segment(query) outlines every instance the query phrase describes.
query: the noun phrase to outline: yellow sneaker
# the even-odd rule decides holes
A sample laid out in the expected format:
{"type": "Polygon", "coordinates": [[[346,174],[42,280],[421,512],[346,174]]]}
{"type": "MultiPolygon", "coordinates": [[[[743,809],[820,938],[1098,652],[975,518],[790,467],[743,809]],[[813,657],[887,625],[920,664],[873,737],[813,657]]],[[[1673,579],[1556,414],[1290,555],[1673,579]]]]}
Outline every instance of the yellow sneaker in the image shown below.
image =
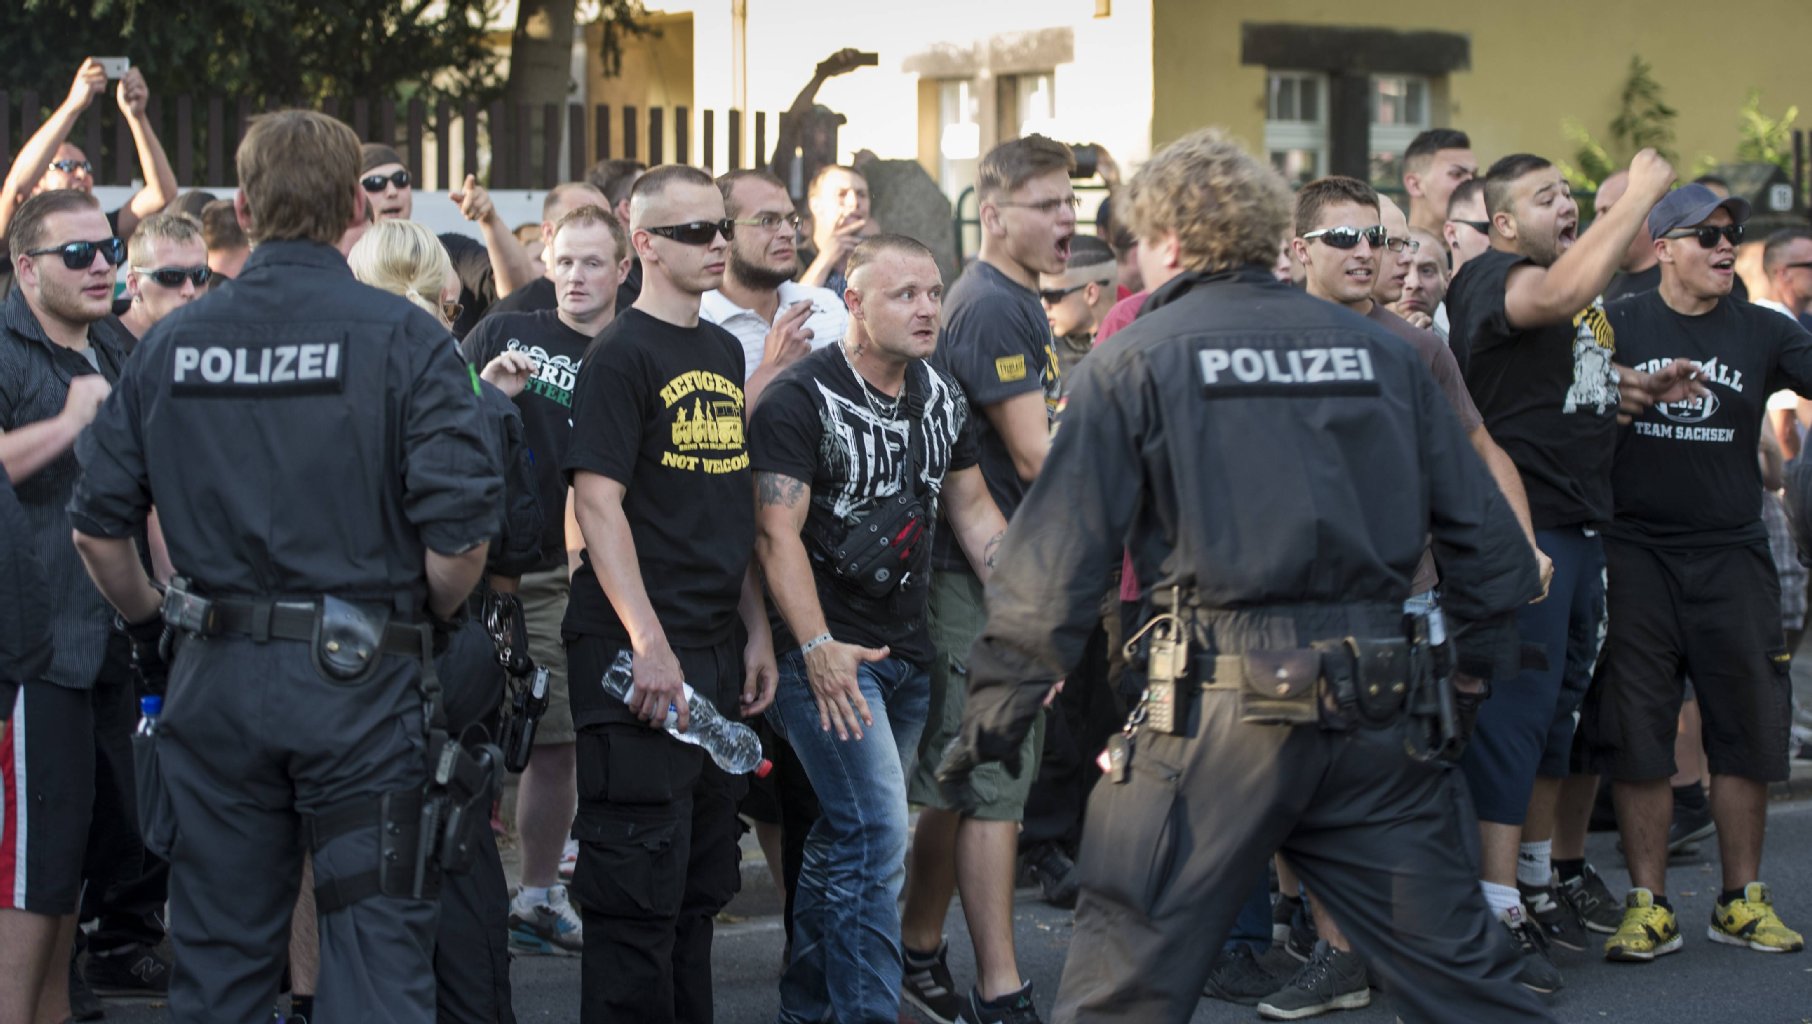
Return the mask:
{"type": "Polygon", "coordinates": [[[1773,908],[1768,887],[1759,881],[1745,885],[1743,898],[1717,904],[1707,936],[1714,941],[1764,952],[1779,953],[1801,951],[1804,947],[1803,936],[1785,926],[1773,908]]]}
{"type": "Polygon", "coordinates": [[[1673,911],[1665,906],[1657,905],[1650,890],[1638,887],[1628,891],[1622,920],[1616,932],[1604,943],[1604,954],[1607,960],[1629,962],[1646,962],[1681,949],[1682,940],[1673,911]]]}

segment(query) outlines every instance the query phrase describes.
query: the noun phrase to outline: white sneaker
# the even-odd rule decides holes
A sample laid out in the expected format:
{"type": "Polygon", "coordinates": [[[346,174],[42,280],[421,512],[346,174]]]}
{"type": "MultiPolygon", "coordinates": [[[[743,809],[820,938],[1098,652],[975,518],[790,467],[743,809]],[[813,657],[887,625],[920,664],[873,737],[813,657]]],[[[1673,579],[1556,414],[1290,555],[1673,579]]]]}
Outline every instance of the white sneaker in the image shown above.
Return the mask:
{"type": "Polygon", "coordinates": [[[546,902],[530,905],[519,892],[512,900],[509,913],[510,947],[517,952],[542,955],[574,955],[583,951],[582,922],[571,905],[564,884],[549,888],[546,902]]]}
{"type": "Polygon", "coordinates": [[[562,857],[557,870],[559,879],[563,882],[570,882],[574,876],[579,849],[577,839],[568,838],[563,848],[562,857]]]}

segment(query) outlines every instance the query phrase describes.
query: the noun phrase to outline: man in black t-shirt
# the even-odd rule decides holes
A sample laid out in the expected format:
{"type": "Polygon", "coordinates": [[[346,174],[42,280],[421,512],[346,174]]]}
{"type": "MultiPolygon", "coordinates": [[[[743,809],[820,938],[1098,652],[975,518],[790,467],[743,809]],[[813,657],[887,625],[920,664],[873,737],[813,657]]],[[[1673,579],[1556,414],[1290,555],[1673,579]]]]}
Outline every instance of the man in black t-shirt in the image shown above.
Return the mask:
{"type": "Polygon", "coordinates": [[[903,881],[908,829],[906,781],[930,702],[929,667],[936,655],[926,620],[931,569],[928,533],[939,505],[966,556],[984,578],[1006,526],[980,474],[965,396],[952,378],[924,362],[936,346],[942,281],[931,251],[903,235],[883,235],[859,243],[847,263],[852,331],[845,342],[821,348],[778,375],[754,413],[750,443],[758,490],[759,555],[773,602],[781,678],[771,719],[792,745],[817,794],[821,817],[810,833],[795,900],[793,943],[796,953],[781,982],[781,1017],[790,1020],[890,1020],[898,1013],[902,963],[897,898],[903,881]],[[836,553],[872,524],[914,538],[888,567],[892,590],[868,590],[839,573],[836,553]],[[910,523],[893,518],[902,498],[922,506],[910,523]]]}
{"type": "MultiPolygon", "coordinates": [[[[466,359],[489,374],[498,361],[521,360],[527,363],[527,379],[515,400],[522,417],[544,523],[538,562],[519,581],[532,659],[549,672],[548,707],[537,729],[533,754],[524,772],[516,806],[518,831],[522,841],[521,886],[511,906],[512,947],[522,952],[578,952],[582,947],[582,923],[558,882],[564,843],[570,832],[576,797],[575,738],[561,626],[569,599],[569,548],[566,525],[567,485],[562,468],[572,430],[573,392],[588,346],[614,318],[616,290],[627,261],[626,238],[614,215],[599,205],[580,205],[550,225],[547,261],[550,288],[557,289],[557,308],[536,312],[494,314],[483,319],[461,345],[466,359]]],[[[598,195],[587,186],[581,194],[598,195]]]]}
{"type": "Polygon", "coordinates": [[[691,724],[685,687],[729,717],[758,715],[772,699],[775,673],[771,635],[750,563],[755,536],[752,484],[744,439],[743,352],[731,334],[698,319],[701,296],[721,283],[731,226],[714,180],[695,168],[669,164],[640,178],[631,196],[632,241],[645,269],[644,287],[634,306],[618,315],[585,361],[574,392],[573,432],[564,461],[586,550],[574,579],[564,624],[578,746],[579,808],[573,831],[581,846],[573,887],[584,918],[581,1018],[586,1020],[705,1021],[712,1019],[712,920],[739,887],[737,803],[744,784],[661,730],[672,706],[681,732],[691,724]],[[599,684],[608,666],[625,649],[633,654],[633,695],[627,705],[599,684]]]}
{"type": "MultiPolygon", "coordinates": [[[[933,545],[931,632],[939,653],[932,666],[932,711],[910,786],[912,801],[925,806],[914,839],[913,864],[901,923],[908,971],[903,998],[942,1020],[960,1014],[980,1024],[1022,1005],[1033,1014],[1030,987],[1018,973],[1010,912],[1018,829],[1040,752],[1043,715],[1026,738],[1018,777],[997,763],[977,771],[974,798],[961,808],[936,782],[935,771],[967,700],[967,655],[985,620],[982,586],[948,532],[940,531],[933,545]],[[944,961],[942,929],[952,893],[960,882],[977,964],[978,980],[968,1001],[957,996],[944,961]]],[[[998,146],[982,160],[978,172],[982,242],[978,259],[951,288],[945,307],[945,324],[934,362],[959,382],[968,398],[978,442],[981,471],[998,508],[1010,518],[1043,466],[1060,392],[1052,335],[1037,290],[1039,273],[1063,273],[1076,220],[1069,147],[1033,134],[998,146]]]]}
{"type": "MultiPolygon", "coordinates": [[[[1461,763],[1482,824],[1482,885],[1487,901],[1524,950],[1521,983],[1540,992],[1562,985],[1536,930],[1527,926],[1517,882],[1545,892],[1554,876],[1549,861],[1557,807],[1589,809],[1596,778],[1585,778],[1572,795],[1564,794],[1575,712],[1590,670],[1567,671],[1568,635],[1575,626],[1596,630],[1603,556],[1597,531],[1610,517],[1610,466],[1620,402],[1636,407],[1692,393],[1684,361],[1649,374],[1613,366],[1615,339],[1598,300],[1647,212],[1672,183],[1673,171],[1666,161],[1647,149],[1633,159],[1628,194],[1576,243],[1577,207],[1559,170],[1540,157],[1520,153],[1500,160],[1487,172],[1485,190],[1493,248],[1465,263],[1449,289],[1450,340],[1487,429],[1516,465],[1525,486],[1538,545],[1554,564],[1550,594],[1517,615],[1523,639],[1546,647],[1548,666],[1498,683],[1479,709],[1477,729],[1461,763]]],[[[1614,901],[1583,865],[1583,847],[1559,858],[1559,892],[1594,931],[1604,929],[1614,901]]]]}
{"type": "Polygon", "coordinates": [[[1609,626],[1596,686],[1581,724],[1595,768],[1610,771],[1632,883],[1621,926],[1603,947],[1608,960],[1648,961],[1681,948],[1681,936],[1665,891],[1676,721],[1682,700],[1682,676],[1690,676],[1700,703],[1722,868],[1722,888],[1708,934],[1713,941],[1770,952],[1801,950],[1804,939],[1781,923],[1759,878],[1768,784],[1788,778],[1789,656],[1780,627],[1780,591],[1761,518],[1761,476],[1756,454],[1767,397],[1783,386],[1812,395],[1812,337],[1791,318],[1731,298],[1736,250],[1750,207],[1741,197],[1721,198],[1704,185],[1690,184],[1668,195],[1647,218],[1661,274],[1659,289],[1615,303],[1607,309],[1625,358],[1638,369],[1656,369],[1680,358],[1693,360],[1708,391],[1702,397],[1652,406],[1621,433],[1613,473],[1615,520],[1606,530],[1609,626]]]}

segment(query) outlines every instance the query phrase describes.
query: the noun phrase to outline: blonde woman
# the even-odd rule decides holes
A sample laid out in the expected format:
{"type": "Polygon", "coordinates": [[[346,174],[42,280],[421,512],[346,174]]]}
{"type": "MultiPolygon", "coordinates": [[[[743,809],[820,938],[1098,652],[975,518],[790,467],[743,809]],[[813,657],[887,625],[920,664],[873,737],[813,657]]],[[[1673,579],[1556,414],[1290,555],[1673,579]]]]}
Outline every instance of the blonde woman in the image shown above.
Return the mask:
{"type": "MultiPolygon", "coordinates": [[[[401,296],[431,313],[449,329],[463,311],[458,301],[460,284],[444,247],[430,230],[410,220],[382,220],[366,230],[348,254],[348,262],[359,281],[401,296]]],[[[479,376],[512,399],[520,393],[534,369],[533,360],[520,352],[505,352],[487,364],[479,376]]]]}
{"type": "MultiPolygon", "coordinates": [[[[443,878],[436,960],[437,1003],[440,1021],[489,1022],[513,1019],[510,1008],[507,886],[487,813],[472,815],[468,839],[478,853],[471,871],[443,878]]],[[[487,579],[499,590],[514,591],[515,579],[537,555],[542,523],[524,447],[521,417],[509,398],[523,389],[534,362],[522,353],[506,352],[487,365],[481,377],[493,386],[479,389],[481,414],[490,426],[494,452],[504,465],[504,508],[499,509],[500,536],[492,542],[487,579]]],[[[390,219],[373,224],[350,250],[347,260],[358,280],[400,296],[425,309],[448,327],[459,317],[459,284],[443,245],[425,227],[409,221],[390,219]]],[[[451,639],[448,649],[437,660],[449,731],[458,736],[475,724],[495,732],[495,714],[506,686],[491,640],[477,616],[471,616],[451,639]]]]}

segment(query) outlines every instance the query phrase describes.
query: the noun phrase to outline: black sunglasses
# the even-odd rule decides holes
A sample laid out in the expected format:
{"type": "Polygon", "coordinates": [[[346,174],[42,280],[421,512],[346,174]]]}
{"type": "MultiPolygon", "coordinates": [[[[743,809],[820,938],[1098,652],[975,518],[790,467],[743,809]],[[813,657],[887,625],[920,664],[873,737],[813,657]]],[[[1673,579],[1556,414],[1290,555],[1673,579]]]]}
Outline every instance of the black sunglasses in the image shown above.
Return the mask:
{"type": "Polygon", "coordinates": [[[1720,235],[1733,245],[1740,244],[1743,240],[1745,232],[1745,224],[1730,224],[1722,226],[1704,226],[1693,228],[1683,228],[1668,232],[1662,237],[1670,239],[1695,238],[1701,247],[1707,249],[1716,248],[1720,235]]]}
{"type": "Polygon", "coordinates": [[[735,221],[727,218],[715,221],[697,221],[674,225],[645,227],[641,229],[686,245],[701,246],[710,244],[719,233],[727,241],[732,241],[734,233],[735,221]]]}
{"type": "Polygon", "coordinates": [[[186,278],[197,288],[202,288],[213,275],[209,267],[202,265],[188,267],[132,268],[135,272],[149,277],[161,286],[168,288],[178,288],[186,278]]]}
{"type": "Polygon", "coordinates": [[[1380,225],[1361,229],[1348,226],[1341,226],[1326,228],[1306,233],[1301,236],[1304,240],[1312,240],[1318,238],[1331,247],[1344,250],[1356,248],[1362,239],[1366,241],[1374,248],[1383,248],[1390,239],[1387,230],[1380,225]]]}
{"type": "Polygon", "coordinates": [[[1450,222],[1468,227],[1476,231],[1482,235],[1488,235],[1490,228],[1490,221],[1456,220],[1450,222]]]}
{"type": "Polygon", "coordinates": [[[27,251],[26,256],[60,255],[65,266],[72,270],[86,270],[92,266],[95,254],[99,251],[109,266],[117,266],[124,261],[126,248],[124,241],[117,237],[103,240],[70,242],[63,245],[27,251]]]}
{"type": "Polygon", "coordinates": [[[379,193],[385,190],[386,183],[391,184],[400,189],[409,187],[411,183],[411,176],[407,170],[399,170],[389,175],[371,175],[361,178],[361,186],[369,193],[379,193]]]}
{"type": "Polygon", "coordinates": [[[78,170],[86,174],[92,174],[92,164],[87,160],[64,159],[51,162],[49,166],[65,173],[73,173],[78,170]]]}
{"type": "Polygon", "coordinates": [[[1082,284],[1061,289],[1040,290],[1039,295],[1042,302],[1048,305],[1055,305],[1061,302],[1070,295],[1087,288],[1091,283],[1104,286],[1111,282],[1105,281],[1097,282],[1086,282],[1082,284]]]}

